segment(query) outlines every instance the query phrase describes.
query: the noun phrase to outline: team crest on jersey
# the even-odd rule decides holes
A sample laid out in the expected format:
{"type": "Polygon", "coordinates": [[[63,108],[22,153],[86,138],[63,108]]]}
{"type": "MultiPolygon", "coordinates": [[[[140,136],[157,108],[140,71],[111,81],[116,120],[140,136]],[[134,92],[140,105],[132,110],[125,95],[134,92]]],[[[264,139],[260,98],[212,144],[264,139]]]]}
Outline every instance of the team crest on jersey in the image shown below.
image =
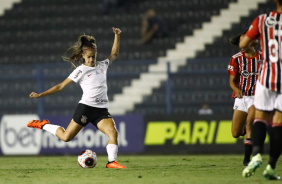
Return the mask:
{"type": "Polygon", "coordinates": [[[86,122],[87,124],[87,117],[83,115],[82,114],[81,122],[85,124],[86,122]]]}
{"type": "Polygon", "coordinates": [[[276,25],[277,24],[276,20],[272,17],[267,17],[266,21],[265,22],[266,26],[268,27],[272,27],[276,25]]]}

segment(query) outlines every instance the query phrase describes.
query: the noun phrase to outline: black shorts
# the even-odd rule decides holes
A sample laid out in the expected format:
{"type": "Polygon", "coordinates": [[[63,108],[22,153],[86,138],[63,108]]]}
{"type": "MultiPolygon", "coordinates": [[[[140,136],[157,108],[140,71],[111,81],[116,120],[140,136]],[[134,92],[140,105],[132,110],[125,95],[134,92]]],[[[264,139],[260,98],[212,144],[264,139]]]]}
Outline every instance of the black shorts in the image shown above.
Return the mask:
{"type": "Polygon", "coordinates": [[[73,120],[78,124],[82,126],[86,126],[88,123],[92,123],[93,125],[97,127],[98,122],[99,122],[103,119],[112,118],[111,114],[109,113],[107,108],[99,108],[93,107],[83,104],[79,103],[77,107],[73,116],[73,120]]]}

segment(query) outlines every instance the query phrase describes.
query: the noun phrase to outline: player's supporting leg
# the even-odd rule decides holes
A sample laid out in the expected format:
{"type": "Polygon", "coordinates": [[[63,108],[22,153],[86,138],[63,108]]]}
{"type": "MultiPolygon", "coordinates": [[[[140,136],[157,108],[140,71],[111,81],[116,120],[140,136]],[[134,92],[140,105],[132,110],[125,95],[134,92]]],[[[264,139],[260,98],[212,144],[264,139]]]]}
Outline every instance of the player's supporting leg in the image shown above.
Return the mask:
{"type": "Polygon", "coordinates": [[[231,128],[232,135],[234,138],[238,138],[239,137],[243,134],[244,131],[244,127],[246,123],[247,116],[248,114],[246,112],[238,110],[235,109],[233,114],[232,123],[232,130],[231,128]]]}
{"type": "Polygon", "coordinates": [[[244,142],[245,150],[244,154],[243,165],[247,166],[250,161],[250,159],[252,151],[252,139],[250,138],[246,138],[244,142]]]}
{"type": "Polygon", "coordinates": [[[242,175],[244,177],[249,177],[253,175],[255,173],[256,169],[260,167],[262,163],[262,159],[261,154],[263,150],[263,147],[266,135],[266,130],[268,123],[269,118],[270,120],[271,113],[263,111],[257,110],[256,109],[255,115],[256,119],[255,117],[254,123],[252,129],[252,135],[253,149],[252,154],[254,155],[246,168],[243,170],[242,175]]]}
{"type": "Polygon", "coordinates": [[[269,163],[264,172],[263,171],[263,176],[267,179],[272,180],[276,180],[280,179],[280,176],[276,175],[275,171],[273,170],[276,168],[276,164],[278,160],[281,153],[282,145],[282,113],[277,111],[276,110],[273,117],[273,121],[270,139],[270,156],[269,163]]]}
{"type": "Polygon", "coordinates": [[[245,147],[245,151],[243,163],[246,167],[250,161],[250,159],[252,151],[252,144],[251,131],[254,119],[255,111],[255,109],[253,105],[248,109],[248,114],[246,122],[247,122],[246,125],[246,138],[244,143],[245,147]]]}
{"type": "Polygon", "coordinates": [[[252,134],[253,150],[252,154],[255,156],[255,155],[259,153],[261,154],[263,150],[264,143],[266,136],[266,131],[268,123],[268,121],[266,120],[260,119],[256,119],[255,118],[254,123],[252,130],[252,134]]]}
{"type": "MultiPolygon", "coordinates": [[[[252,150],[251,132],[250,127],[248,124],[248,121],[249,113],[247,113],[243,111],[237,110],[235,109],[233,114],[232,125],[232,130],[231,130],[233,138],[237,138],[241,136],[244,136],[246,132],[245,148],[245,153],[244,157],[243,164],[246,165],[249,163],[252,150]],[[246,120],[247,120],[247,124],[246,124],[246,120]],[[245,128],[245,124],[246,126],[245,128]]],[[[249,120],[250,121],[251,121],[250,117],[249,120]]]]}
{"type": "Polygon", "coordinates": [[[253,149],[253,155],[252,159],[244,170],[243,169],[242,176],[245,177],[250,177],[255,173],[256,169],[260,167],[262,163],[262,159],[261,155],[263,148],[264,142],[266,135],[266,129],[267,125],[265,125],[269,122],[259,119],[255,119],[254,124],[252,130],[253,149]]]}
{"type": "Polygon", "coordinates": [[[29,122],[28,122],[27,126],[33,128],[42,129],[51,133],[59,138],[63,141],[68,142],[74,138],[77,134],[83,127],[72,120],[68,126],[66,130],[62,127],[57,125],[51,124],[50,123],[48,120],[33,120],[29,122]]]}
{"type": "Polygon", "coordinates": [[[116,161],[117,157],[118,149],[118,140],[117,142],[118,133],[116,129],[115,124],[112,118],[108,118],[106,119],[102,119],[97,125],[98,129],[109,137],[108,146],[107,144],[106,148],[108,155],[108,162],[106,165],[107,168],[126,168],[125,166],[121,165],[116,161]]]}

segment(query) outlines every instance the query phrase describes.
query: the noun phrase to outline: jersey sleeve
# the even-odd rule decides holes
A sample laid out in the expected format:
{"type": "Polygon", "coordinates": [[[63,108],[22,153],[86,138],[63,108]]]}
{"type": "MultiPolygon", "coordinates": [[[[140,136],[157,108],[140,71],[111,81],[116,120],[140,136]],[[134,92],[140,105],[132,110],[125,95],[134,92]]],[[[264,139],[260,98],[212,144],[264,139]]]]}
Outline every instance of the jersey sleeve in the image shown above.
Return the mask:
{"type": "Polygon", "coordinates": [[[77,83],[82,77],[82,68],[80,67],[78,67],[67,77],[77,83]]]}
{"type": "Polygon", "coordinates": [[[228,71],[229,75],[231,75],[236,76],[238,72],[238,66],[237,62],[236,62],[234,57],[232,57],[228,66],[228,71]]]}
{"type": "Polygon", "coordinates": [[[254,40],[258,38],[259,36],[259,17],[258,17],[253,21],[252,25],[251,25],[246,33],[246,34],[250,39],[254,40]]]}

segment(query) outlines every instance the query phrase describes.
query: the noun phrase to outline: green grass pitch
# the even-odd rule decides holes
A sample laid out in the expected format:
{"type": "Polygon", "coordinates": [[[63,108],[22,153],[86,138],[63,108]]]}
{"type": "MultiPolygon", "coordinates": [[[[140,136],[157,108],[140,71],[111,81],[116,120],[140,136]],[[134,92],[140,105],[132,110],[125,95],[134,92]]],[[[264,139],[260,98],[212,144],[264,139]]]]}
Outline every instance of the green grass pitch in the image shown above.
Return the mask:
{"type": "MultiPolygon", "coordinates": [[[[117,160],[122,164],[126,165],[127,169],[110,169],[104,168],[108,158],[104,155],[98,155],[98,163],[94,169],[84,169],[79,166],[77,162],[77,156],[0,156],[0,183],[7,184],[41,184],[45,183],[56,184],[91,184],[95,183],[116,184],[133,184],[137,183],[154,184],[182,184],[186,183],[197,184],[238,184],[242,183],[255,184],[262,184],[268,182],[262,177],[262,173],[267,163],[268,155],[263,155],[263,166],[256,171],[255,175],[250,178],[242,178],[241,174],[244,167],[242,164],[243,155],[170,155],[154,156],[148,155],[144,156],[138,155],[120,155],[117,160]]],[[[276,170],[278,174],[282,175],[282,162],[280,158],[276,170]]]]}

